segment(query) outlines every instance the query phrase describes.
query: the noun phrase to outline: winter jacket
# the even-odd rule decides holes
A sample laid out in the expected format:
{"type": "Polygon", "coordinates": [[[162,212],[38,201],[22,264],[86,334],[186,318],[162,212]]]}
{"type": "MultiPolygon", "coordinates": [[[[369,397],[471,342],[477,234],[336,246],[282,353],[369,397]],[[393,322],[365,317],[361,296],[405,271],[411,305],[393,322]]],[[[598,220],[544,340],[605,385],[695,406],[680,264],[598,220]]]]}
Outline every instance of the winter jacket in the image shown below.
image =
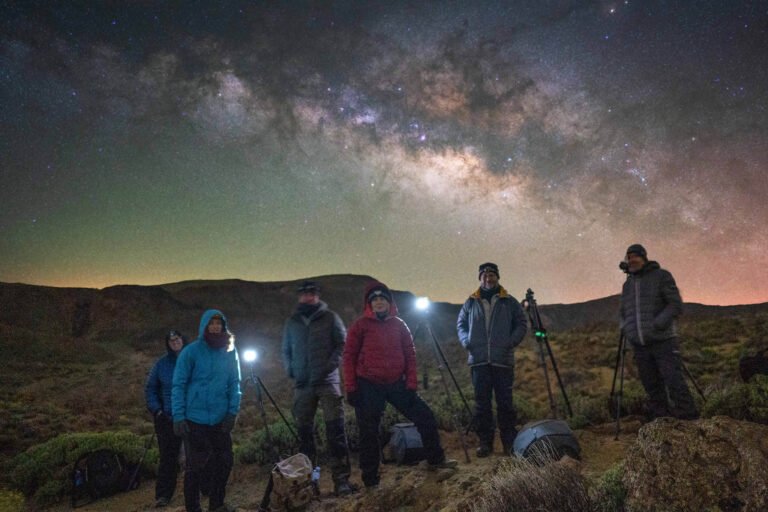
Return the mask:
{"type": "Polygon", "coordinates": [[[206,425],[215,425],[220,423],[226,414],[238,415],[241,395],[240,384],[240,368],[238,356],[233,344],[220,349],[212,349],[204,339],[204,334],[211,317],[218,314],[222,317],[226,329],[226,318],[219,310],[207,310],[203,315],[200,322],[198,337],[179,354],[173,378],[172,393],[172,406],[174,422],[189,420],[195,423],[206,425]]]}
{"type": "Polygon", "coordinates": [[[379,319],[366,299],[372,289],[383,285],[377,282],[373,282],[366,287],[364,295],[364,314],[353,323],[348,332],[343,354],[343,369],[345,390],[349,393],[357,390],[357,379],[362,378],[377,384],[392,384],[404,378],[407,389],[417,390],[417,373],[415,348],[410,331],[404,321],[397,316],[398,312],[394,299],[390,301],[390,309],[387,317],[379,319]]]}
{"type": "Polygon", "coordinates": [[[345,326],[339,316],[328,308],[326,303],[320,301],[318,309],[308,318],[297,311],[285,323],[283,333],[282,351],[284,368],[288,376],[295,381],[295,386],[300,388],[307,385],[330,384],[339,384],[340,380],[338,367],[341,360],[346,334],[345,326]]]}
{"type": "Polygon", "coordinates": [[[620,312],[621,316],[621,330],[627,340],[637,345],[644,345],[677,337],[675,320],[682,312],[682,300],[674,279],[671,273],[661,268],[657,261],[649,261],[638,273],[629,273],[622,289],[620,312]]]}
{"type": "Polygon", "coordinates": [[[177,360],[177,354],[169,349],[169,353],[159,358],[151,369],[145,384],[145,397],[147,409],[154,416],[160,411],[169,416],[172,414],[171,400],[172,386],[174,371],[177,360]]]}
{"type": "Polygon", "coordinates": [[[457,329],[459,341],[468,352],[468,364],[471,366],[488,364],[505,367],[514,367],[514,348],[522,342],[527,331],[527,322],[520,303],[501,286],[499,293],[492,298],[490,304],[481,298],[480,289],[476,290],[466,301],[460,311],[457,322],[457,329]],[[490,312],[490,318],[486,320],[486,309],[487,305],[490,312]]]}

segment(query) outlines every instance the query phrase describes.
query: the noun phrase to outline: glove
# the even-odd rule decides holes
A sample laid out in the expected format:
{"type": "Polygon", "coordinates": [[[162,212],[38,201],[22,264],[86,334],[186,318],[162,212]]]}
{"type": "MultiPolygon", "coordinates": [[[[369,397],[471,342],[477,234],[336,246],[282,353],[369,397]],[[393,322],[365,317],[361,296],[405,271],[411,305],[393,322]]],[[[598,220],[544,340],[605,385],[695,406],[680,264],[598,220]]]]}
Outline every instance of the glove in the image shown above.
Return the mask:
{"type": "Polygon", "coordinates": [[[231,433],[235,425],[236,419],[236,415],[230,414],[226,414],[220,425],[221,430],[226,433],[231,433]]]}
{"type": "Polygon", "coordinates": [[[356,391],[351,391],[347,392],[347,403],[352,406],[357,408],[360,404],[360,399],[361,399],[359,391],[355,390],[356,391]]]}
{"type": "Polygon", "coordinates": [[[173,428],[174,434],[178,437],[184,438],[188,435],[190,431],[188,421],[184,420],[173,423],[173,428]]]}

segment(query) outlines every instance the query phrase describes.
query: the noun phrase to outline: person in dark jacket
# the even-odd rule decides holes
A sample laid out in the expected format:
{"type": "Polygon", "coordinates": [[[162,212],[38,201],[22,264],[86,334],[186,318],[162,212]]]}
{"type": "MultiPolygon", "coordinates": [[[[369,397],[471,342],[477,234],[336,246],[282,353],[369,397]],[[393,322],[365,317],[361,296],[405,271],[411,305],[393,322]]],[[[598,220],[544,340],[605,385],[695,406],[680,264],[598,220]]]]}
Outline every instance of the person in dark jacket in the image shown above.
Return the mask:
{"type": "Polygon", "coordinates": [[[388,287],[380,282],[372,282],[364,290],[364,314],[355,321],[348,331],[343,357],[344,384],[348,402],[354,407],[359,430],[359,442],[360,446],[359,463],[364,484],[369,488],[377,487],[379,482],[380,447],[379,432],[381,417],[388,401],[401,414],[414,423],[421,437],[430,469],[451,469],[457,466],[457,460],[446,459],[440,440],[436,420],[432,411],[417,393],[417,373],[415,349],[412,336],[405,322],[397,316],[398,310],[388,287]]]}
{"type": "Polygon", "coordinates": [[[176,487],[179,454],[181,447],[181,439],[174,434],[171,401],[172,380],[177,358],[187,342],[177,330],[171,330],[165,337],[165,346],[167,353],[158,359],[150,370],[145,385],[145,397],[147,409],[152,415],[157,438],[160,458],[156,482],[155,497],[155,506],[159,508],[167,506],[172,498],[176,487]]]}
{"type": "Polygon", "coordinates": [[[646,248],[639,244],[628,246],[623,266],[628,274],[622,290],[620,310],[622,335],[633,345],[635,361],[641,381],[649,397],[649,411],[652,417],[672,416],[682,419],[694,419],[700,417],[684,378],[676,327],[676,319],[682,312],[682,299],[674,279],[670,272],[661,268],[657,261],[648,261],[646,248]]]}
{"type": "Polygon", "coordinates": [[[315,462],[316,455],[314,419],[319,404],[323,413],[327,440],[331,457],[331,465],[335,494],[346,495],[355,491],[349,483],[350,467],[344,421],[344,407],[340,385],[339,366],[344,346],[346,330],[341,318],[328,308],[327,304],[320,299],[320,288],[314,281],[304,281],[298,288],[298,305],[294,313],[285,323],[282,344],[283,363],[288,377],[294,381],[293,412],[301,443],[299,450],[315,462]]]}
{"type": "Polygon", "coordinates": [[[512,390],[514,382],[514,349],[522,342],[527,331],[527,322],[520,303],[499,284],[499,270],[496,264],[488,262],[479,266],[480,287],[466,300],[460,311],[457,322],[458,339],[467,352],[474,390],[475,404],[473,423],[479,438],[478,457],[488,457],[493,451],[495,431],[491,397],[495,394],[499,432],[505,455],[513,454],[513,445],[517,432],[516,428],[517,416],[513,403],[512,390]]]}
{"type": "Polygon", "coordinates": [[[200,512],[201,479],[204,473],[210,481],[209,494],[209,511],[214,512],[230,510],[224,503],[226,484],[233,465],[233,456],[231,434],[240,406],[241,393],[239,360],[234,345],[234,336],[229,332],[226,318],[219,310],[210,309],[203,314],[200,322],[198,338],[182,351],[178,358],[173,378],[171,401],[176,435],[183,438],[186,457],[184,486],[186,512],[200,512]]]}

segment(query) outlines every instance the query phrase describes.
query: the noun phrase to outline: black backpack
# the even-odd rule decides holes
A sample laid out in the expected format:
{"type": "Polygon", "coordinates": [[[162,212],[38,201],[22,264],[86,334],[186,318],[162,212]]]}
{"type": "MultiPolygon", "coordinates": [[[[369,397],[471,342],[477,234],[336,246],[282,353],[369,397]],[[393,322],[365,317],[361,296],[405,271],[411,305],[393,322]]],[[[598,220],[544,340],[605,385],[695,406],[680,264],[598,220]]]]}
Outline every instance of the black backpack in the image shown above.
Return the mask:
{"type": "Polygon", "coordinates": [[[81,455],[75,463],[71,476],[72,488],[71,503],[73,508],[87,504],[95,500],[115,494],[122,491],[136,489],[139,484],[137,465],[127,464],[123,455],[108,449],[101,449],[81,455]]]}
{"type": "Polygon", "coordinates": [[[398,465],[404,465],[415,464],[422,460],[426,459],[426,451],[423,446],[421,437],[416,427],[413,423],[396,423],[391,430],[392,434],[388,444],[390,456],[390,460],[394,460],[398,465]]]}
{"type": "Polygon", "coordinates": [[[754,375],[761,374],[768,375],[768,357],[766,357],[767,348],[753,355],[746,355],[739,358],[739,372],[741,377],[744,382],[748,382],[754,375]]]}

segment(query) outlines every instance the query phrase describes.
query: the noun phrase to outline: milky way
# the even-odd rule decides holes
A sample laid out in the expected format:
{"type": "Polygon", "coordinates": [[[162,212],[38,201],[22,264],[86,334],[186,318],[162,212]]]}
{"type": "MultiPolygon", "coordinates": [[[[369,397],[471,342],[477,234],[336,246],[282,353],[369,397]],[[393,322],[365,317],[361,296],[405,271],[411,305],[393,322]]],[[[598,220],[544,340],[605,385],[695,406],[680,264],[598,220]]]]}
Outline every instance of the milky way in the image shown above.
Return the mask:
{"type": "Polygon", "coordinates": [[[628,244],[639,242],[677,279],[685,300],[716,304],[768,301],[768,2],[560,1],[490,2],[339,2],[320,7],[310,2],[190,2],[174,9],[155,2],[29,2],[3,9],[0,45],[0,205],[0,280],[62,286],[106,286],[118,283],[154,284],[188,279],[233,277],[262,281],[341,273],[371,274],[398,288],[458,303],[477,286],[477,264],[492,260],[500,265],[502,284],[518,297],[531,286],[542,303],[581,301],[617,293],[624,277],[616,266],[628,244]]]}

